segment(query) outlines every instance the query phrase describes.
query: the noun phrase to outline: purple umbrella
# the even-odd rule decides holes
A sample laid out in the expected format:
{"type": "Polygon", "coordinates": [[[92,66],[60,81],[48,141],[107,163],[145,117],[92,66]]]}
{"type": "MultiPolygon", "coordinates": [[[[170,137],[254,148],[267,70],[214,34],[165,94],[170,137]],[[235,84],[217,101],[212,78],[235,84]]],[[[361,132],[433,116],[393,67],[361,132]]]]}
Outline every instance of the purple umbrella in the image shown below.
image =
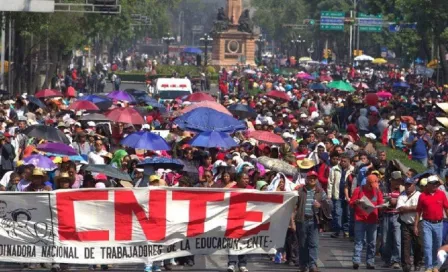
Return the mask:
{"type": "Polygon", "coordinates": [[[78,154],[75,149],[65,144],[61,143],[44,143],[46,144],[41,144],[36,147],[39,151],[47,152],[57,154],[71,156],[78,155],[78,154]]]}
{"type": "Polygon", "coordinates": [[[116,100],[126,101],[131,102],[135,102],[135,98],[131,95],[128,93],[124,91],[114,91],[110,93],[106,96],[109,98],[116,100]]]}
{"type": "Polygon", "coordinates": [[[56,169],[57,167],[53,162],[52,160],[42,155],[38,154],[39,155],[32,155],[28,157],[23,160],[25,166],[26,165],[33,165],[37,168],[46,171],[52,171],[56,169]]]}

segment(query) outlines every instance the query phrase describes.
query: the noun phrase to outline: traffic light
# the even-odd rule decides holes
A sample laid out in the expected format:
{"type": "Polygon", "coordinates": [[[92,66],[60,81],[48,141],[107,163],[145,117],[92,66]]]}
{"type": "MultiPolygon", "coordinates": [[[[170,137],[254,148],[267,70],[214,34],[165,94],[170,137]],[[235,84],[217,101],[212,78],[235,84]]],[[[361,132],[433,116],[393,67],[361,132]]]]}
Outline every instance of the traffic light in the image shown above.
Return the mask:
{"type": "Polygon", "coordinates": [[[315,20],[313,19],[305,19],[303,22],[304,25],[313,26],[315,25],[315,20]]]}
{"type": "Polygon", "coordinates": [[[104,14],[113,13],[119,13],[120,11],[120,7],[118,4],[118,0],[94,0],[93,4],[94,6],[94,10],[95,12],[99,12],[104,14]]]}

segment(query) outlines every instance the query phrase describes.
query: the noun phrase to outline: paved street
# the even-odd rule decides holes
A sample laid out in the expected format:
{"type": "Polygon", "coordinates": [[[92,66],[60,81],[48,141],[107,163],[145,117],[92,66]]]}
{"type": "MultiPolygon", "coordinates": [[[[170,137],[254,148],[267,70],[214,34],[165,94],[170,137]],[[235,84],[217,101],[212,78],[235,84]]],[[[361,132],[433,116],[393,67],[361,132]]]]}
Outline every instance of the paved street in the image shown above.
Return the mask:
{"type": "MultiPolygon", "coordinates": [[[[352,270],[352,264],[351,260],[352,252],[352,243],[347,239],[331,239],[328,232],[320,237],[319,262],[320,271],[345,271],[352,270]]],[[[199,256],[195,256],[196,265],[193,267],[184,267],[174,266],[173,271],[205,272],[224,272],[227,265],[227,256],[215,256],[211,257],[199,256]]],[[[283,271],[281,272],[297,271],[296,267],[289,266],[281,264],[275,264],[270,261],[267,256],[255,255],[257,256],[250,256],[249,260],[248,269],[253,272],[283,271]]],[[[143,271],[143,265],[120,265],[108,270],[113,272],[136,271],[143,271]]],[[[0,271],[23,271],[17,265],[9,264],[1,264],[0,271]]],[[[387,269],[381,268],[382,262],[377,258],[376,271],[389,272],[402,270],[387,269]]],[[[82,266],[73,266],[70,271],[88,271],[86,265],[82,266]]],[[[363,264],[358,271],[363,272],[372,271],[366,270],[363,264]]],[[[29,270],[30,271],[49,271],[41,269],[29,270]]]]}
{"type": "MultiPolygon", "coordinates": [[[[143,83],[132,83],[124,82],[120,85],[120,89],[122,90],[129,89],[133,89],[146,90],[146,85],[143,83]]],[[[105,89],[105,92],[111,92],[113,89],[113,84],[112,84],[109,82],[108,82],[105,89]]],[[[215,95],[217,94],[218,90],[216,85],[212,85],[211,90],[210,92],[215,95]]]]}

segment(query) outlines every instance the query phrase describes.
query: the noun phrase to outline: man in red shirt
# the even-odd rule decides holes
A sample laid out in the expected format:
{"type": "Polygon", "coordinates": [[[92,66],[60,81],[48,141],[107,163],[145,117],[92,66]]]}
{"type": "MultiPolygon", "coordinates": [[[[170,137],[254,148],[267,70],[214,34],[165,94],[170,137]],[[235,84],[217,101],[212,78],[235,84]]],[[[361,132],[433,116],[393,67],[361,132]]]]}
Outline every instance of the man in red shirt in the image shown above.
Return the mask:
{"type": "Polygon", "coordinates": [[[419,223],[421,217],[423,219],[421,224],[422,228],[425,269],[428,271],[438,272],[438,265],[437,250],[442,246],[443,223],[443,212],[448,213],[448,201],[445,193],[438,189],[440,182],[437,176],[433,175],[428,177],[427,181],[427,185],[424,192],[420,195],[417,206],[417,214],[414,226],[414,231],[415,235],[419,236],[419,223]]]}
{"type": "Polygon", "coordinates": [[[377,175],[369,175],[366,180],[366,184],[358,187],[354,190],[352,197],[350,200],[350,206],[354,207],[355,223],[354,227],[355,237],[355,241],[353,256],[353,269],[358,269],[361,262],[361,253],[363,248],[364,240],[367,246],[366,257],[367,269],[375,269],[374,265],[376,248],[378,212],[378,208],[374,208],[370,211],[367,207],[366,202],[370,202],[374,207],[383,204],[383,196],[379,188],[379,181],[377,175]]]}

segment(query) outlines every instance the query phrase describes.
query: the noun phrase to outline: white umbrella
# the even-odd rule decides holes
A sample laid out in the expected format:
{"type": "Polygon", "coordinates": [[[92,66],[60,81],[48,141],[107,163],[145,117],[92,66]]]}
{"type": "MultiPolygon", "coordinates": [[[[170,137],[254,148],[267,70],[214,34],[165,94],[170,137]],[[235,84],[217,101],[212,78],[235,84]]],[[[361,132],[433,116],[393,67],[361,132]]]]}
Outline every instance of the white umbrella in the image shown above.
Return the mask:
{"type": "Polygon", "coordinates": [[[357,61],[373,61],[374,59],[373,57],[366,55],[362,55],[355,57],[354,60],[357,61]]]}
{"type": "Polygon", "coordinates": [[[246,69],[245,71],[244,69],[244,73],[249,74],[254,74],[257,72],[255,71],[250,69],[246,69]]]}

